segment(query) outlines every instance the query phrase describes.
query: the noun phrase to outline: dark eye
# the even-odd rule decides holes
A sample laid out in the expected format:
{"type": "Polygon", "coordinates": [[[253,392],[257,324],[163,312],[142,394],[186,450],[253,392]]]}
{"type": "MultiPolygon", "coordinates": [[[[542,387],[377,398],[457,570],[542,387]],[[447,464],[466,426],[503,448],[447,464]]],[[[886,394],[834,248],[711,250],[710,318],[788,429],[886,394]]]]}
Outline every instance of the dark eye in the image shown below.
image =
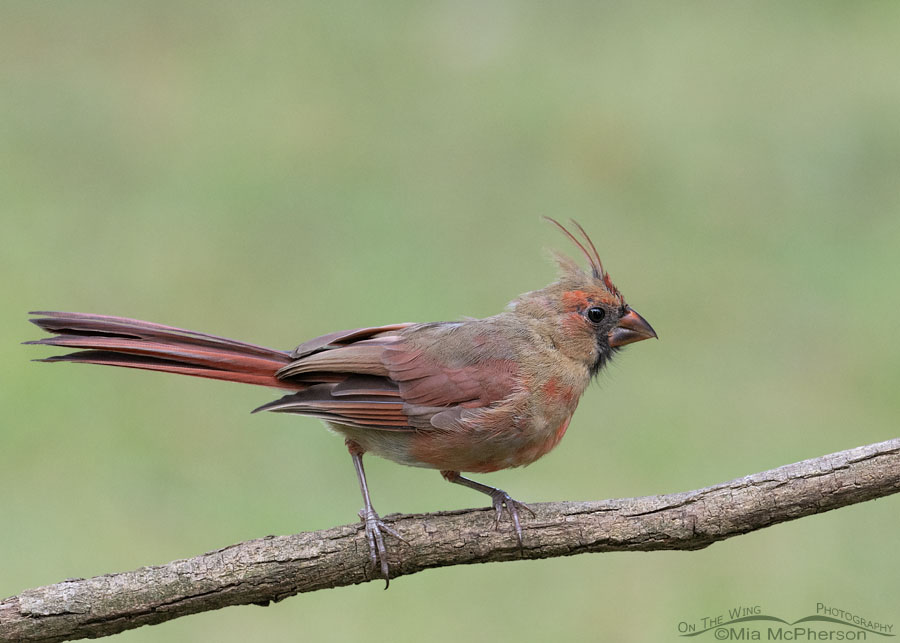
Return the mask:
{"type": "Polygon", "coordinates": [[[605,308],[597,307],[591,307],[586,312],[588,320],[595,324],[601,322],[604,318],[606,314],[605,308]]]}

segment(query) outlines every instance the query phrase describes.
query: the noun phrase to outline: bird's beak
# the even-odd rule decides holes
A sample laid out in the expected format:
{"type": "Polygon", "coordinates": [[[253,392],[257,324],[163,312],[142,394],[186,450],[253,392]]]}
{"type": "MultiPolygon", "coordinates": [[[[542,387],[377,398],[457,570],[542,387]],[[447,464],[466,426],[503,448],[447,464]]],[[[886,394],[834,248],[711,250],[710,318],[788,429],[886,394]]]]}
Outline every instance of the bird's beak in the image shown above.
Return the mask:
{"type": "Polygon", "coordinates": [[[640,315],[629,307],[626,307],[626,314],[619,320],[618,324],[609,331],[608,336],[609,345],[612,347],[618,347],[643,340],[657,337],[656,333],[647,321],[640,315]]]}

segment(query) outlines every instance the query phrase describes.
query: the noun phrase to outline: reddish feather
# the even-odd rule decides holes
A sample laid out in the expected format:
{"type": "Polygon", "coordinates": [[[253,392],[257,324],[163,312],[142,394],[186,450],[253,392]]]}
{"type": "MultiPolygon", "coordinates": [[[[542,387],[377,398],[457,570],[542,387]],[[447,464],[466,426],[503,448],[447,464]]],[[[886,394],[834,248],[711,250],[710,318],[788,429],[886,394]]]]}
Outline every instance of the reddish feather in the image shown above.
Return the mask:
{"type": "Polygon", "coordinates": [[[517,365],[510,359],[484,359],[470,365],[454,367],[441,364],[436,357],[421,349],[411,350],[403,344],[395,344],[385,349],[383,359],[388,368],[391,379],[398,382],[401,397],[408,403],[433,406],[447,406],[453,404],[474,402],[484,406],[508,396],[516,385],[517,365]]]}
{"type": "Polygon", "coordinates": [[[158,340],[236,350],[242,353],[289,361],[289,355],[285,352],[217,336],[129,318],[80,313],[35,311],[28,314],[44,316],[29,320],[48,332],[58,334],[100,336],[115,336],[158,340]]]}
{"type": "Polygon", "coordinates": [[[242,354],[230,349],[217,349],[178,343],[168,343],[128,338],[100,336],[92,337],[68,335],[61,335],[36,341],[31,343],[51,345],[68,348],[77,348],[153,357],[214,369],[238,371],[243,373],[273,375],[272,366],[281,362],[268,358],[263,358],[252,355],[242,354]]]}
{"type": "Polygon", "coordinates": [[[200,377],[298,390],[304,387],[303,383],[277,380],[275,372],[291,360],[288,353],[211,335],[127,318],[77,313],[53,312],[38,312],[43,316],[30,321],[56,336],[28,343],[82,349],[77,352],[49,358],[44,361],[65,361],[107,365],[183,374],[200,377]]]}

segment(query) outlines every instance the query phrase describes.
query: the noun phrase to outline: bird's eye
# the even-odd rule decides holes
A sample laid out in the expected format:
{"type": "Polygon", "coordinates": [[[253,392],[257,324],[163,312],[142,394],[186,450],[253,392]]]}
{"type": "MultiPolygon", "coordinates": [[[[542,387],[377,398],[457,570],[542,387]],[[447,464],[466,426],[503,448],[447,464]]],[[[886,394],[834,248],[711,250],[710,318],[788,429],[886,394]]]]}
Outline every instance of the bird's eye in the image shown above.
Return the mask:
{"type": "Polygon", "coordinates": [[[596,324],[600,322],[604,319],[606,312],[604,308],[598,307],[592,307],[587,310],[586,314],[589,321],[596,324]]]}

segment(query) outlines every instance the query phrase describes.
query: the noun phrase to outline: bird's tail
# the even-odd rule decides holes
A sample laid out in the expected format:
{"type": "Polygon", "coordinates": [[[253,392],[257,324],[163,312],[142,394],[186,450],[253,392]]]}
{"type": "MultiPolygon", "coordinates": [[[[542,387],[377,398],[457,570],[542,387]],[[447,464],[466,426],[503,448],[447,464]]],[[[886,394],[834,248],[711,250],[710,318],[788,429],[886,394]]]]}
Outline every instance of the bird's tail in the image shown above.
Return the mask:
{"type": "Polygon", "coordinates": [[[75,352],[38,360],[48,362],[64,361],[117,366],[158,371],[295,390],[304,388],[303,384],[278,379],[274,373],[293,360],[289,353],[215,336],[128,318],[79,313],[37,311],[29,313],[34,316],[30,321],[54,336],[24,343],[56,346],[79,349],[75,352]]]}

